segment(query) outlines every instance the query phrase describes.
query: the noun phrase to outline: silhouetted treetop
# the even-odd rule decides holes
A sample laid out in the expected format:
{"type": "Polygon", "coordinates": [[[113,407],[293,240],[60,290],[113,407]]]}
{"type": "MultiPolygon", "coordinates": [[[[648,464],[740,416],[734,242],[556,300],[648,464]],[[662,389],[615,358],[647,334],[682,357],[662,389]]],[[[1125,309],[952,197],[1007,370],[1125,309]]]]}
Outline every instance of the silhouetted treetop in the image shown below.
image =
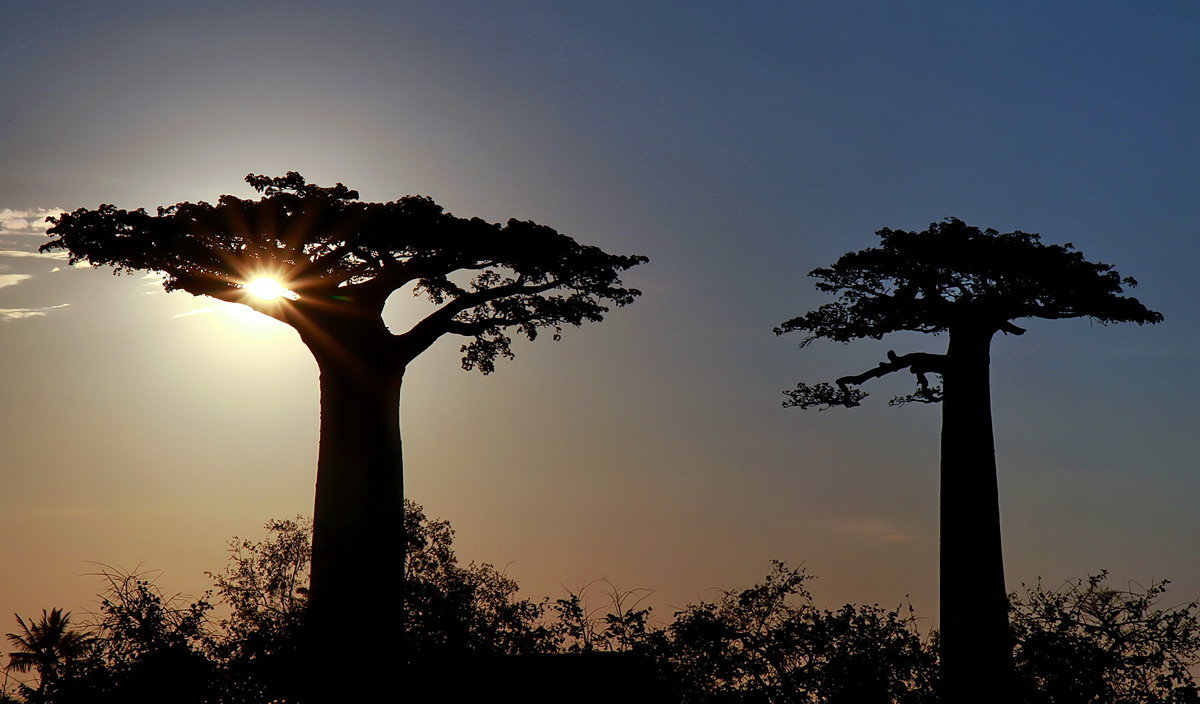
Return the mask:
{"type": "Polygon", "coordinates": [[[339,320],[378,318],[390,293],[408,286],[440,307],[395,340],[410,359],[446,332],[474,339],[463,347],[465,367],[491,372],[496,356],[511,356],[510,340],[501,330],[512,326],[531,340],[546,327],[557,337],[563,326],[601,320],[609,305],[626,306],[641,292],[623,286],[619,273],[648,260],[643,256],[616,256],[580,243],[548,226],[512,219],[504,225],[451,215],[427,196],[406,196],[387,203],[359,202],[359,194],[339,183],[329,188],[310,184],[296,171],[279,178],[250,174],[244,179],[263,196],[256,201],[224,194],[215,204],[183,202],[148,213],[145,209],[123,210],[107,204],[49,218],[51,239],[40,250],[67,250],[70,261],[110,266],[117,272],[154,271],[164,274],[164,288],[246,304],[297,327],[304,335],[304,324],[324,328],[339,320]],[[248,298],[244,284],[257,277],[275,277],[296,295],[293,301],[265,302],[248,298]]]}
{"type": "Polygon", "coordinates": [[[1118,322],[1157,323],[1163,318],[1133,298],[1122,296],[1125,286],[1137,286],[1133,278],[1122,278],[1110,265],[1090,262],[1070,244],[1043,245],[1038,234],[1016,231],[1002,234],[993,229],[980,230],[952,217],[921,232],[887,229],[877,230],[881,245],[844,255],[831,267],[811,270],[819,290],[836,295],[837,299],[775,328],[777,334],[800,330],[810,333],[803,345],[819,337],[842,342],[902,331],[939,333],[961,324],[1017,334],[1024,332],[1010,321],[1031,317],[1051,319],[1089,317],[1101,323],[1118,322]]]}
{"type": "MultiPolygon", "coordinates": [[[[1038,234],[1015,231],[1006,233],[969,226],[951,217],[921,232],[887,229],[878,230],[879,246],[842,255],[832,266],[811,270],[817,288],[837,298],[774,329],[777,335],[795,331],[808,332],[800,346],[821,338],[845,343],[860,338],[880,339],[888,333],[907,331],[938,334],[953,331],[985,339],[997,332],[1019,335],[1026,331],[1012,322],[1022,318],[1053,319],[1087,317],[1104,324],[1115,322],[1158,323],[1163,316],[1122,293],[1138,284],[1134,279],[1120,276],[1110,265],[1090,262],[1070,244],[1044,245],[1038,234]]],[[[886,361],[863,373],[839,378],[834,383],[800,384],[788,393],[787,406],[810,407],[856,406],[867,394],[853,386],[897,371],[908,370],[916,376],[919,386],[914,393],[893,399],[893,403],[940,401],[941,389],[931,384],[928,374],[943,374],[947,355],[917,352],[901,355],[889,350],[886,361]]]]}

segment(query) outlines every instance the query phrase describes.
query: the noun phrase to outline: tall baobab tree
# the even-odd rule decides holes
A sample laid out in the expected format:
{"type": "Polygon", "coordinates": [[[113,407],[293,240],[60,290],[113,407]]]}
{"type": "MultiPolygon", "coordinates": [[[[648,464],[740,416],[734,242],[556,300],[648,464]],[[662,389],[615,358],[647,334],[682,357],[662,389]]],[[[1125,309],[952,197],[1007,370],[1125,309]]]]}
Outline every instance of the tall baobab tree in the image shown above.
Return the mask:
{"type": "Polygon", "coordinates": [[[1005,701],[1012,664],[1002,557],[996,469],[991,416],[989,371],[991,338],[998,332],[1019,336],[1026,331],[1013,322],[1025,318],[1053,319],[1087,317],[1100,322],[1158,323],[1163,317],[1122,292],[1137,282],[1120,276],[1110,265],[1089,262],[1071,245],[1043,245],[1038,234],[982,230],[952,218],[919,232],[879,229],[879,246],[843,255],[833,266],[810,271],[818,289],[837,298],[776,328],[777,335],[799,330],[808,334],[801,347],[818,338],[846,342],[904,331],[949,335],[946,353],[887,353],[887,360],[864,372],[835,379],[835,383],[798,384],[783,405],[804,408],[854,407],[867,395],[857,387],[872,379],[905,370],[916,376],[916,392],[893,401],[942,402],[940,540],[940,585],[942,692],[944,702],[1005,701]]]}
{"type": "Polygon", "coordinates": [[[512,357],[510,333],[533,339],[545,331],[558,340],[564,326],[600,321],[610,307],[630,304],[641,292],[623,286],[619,274],[647,258],[608,254],[543,225],[513,219],[503,225],[452,216],[427,197],[407,196],[388,203],[363,202],[346,186],[320,187],[291,171],[283,178],[249,174],[245,180],[263,196],[255,201],[222,195],[215,204],[183,202],[151,213],[105,205],[50,217],[49,240],[41,250],[66,250],[71,261],[112,267],[117,273],[141,270],[162,273],[164,288],[245,304],[293,327],[315,358],[320,374],[320,427],[308,630],[317,678],[312,701],[375,701],[404,685],[387,680],[403,660],[399,637],[379,638],[381,623],[368,612],[401,603],[396,591],[404,584],[403,494],[399,410],[401,386],[407,365],[445,334],[462,338],[462,367],[490,373],[498,357],[512,357]],[[404,332],[389,331],[381,316],[390,294],[407,287],[431,300],[435,309],[404,332]]]}

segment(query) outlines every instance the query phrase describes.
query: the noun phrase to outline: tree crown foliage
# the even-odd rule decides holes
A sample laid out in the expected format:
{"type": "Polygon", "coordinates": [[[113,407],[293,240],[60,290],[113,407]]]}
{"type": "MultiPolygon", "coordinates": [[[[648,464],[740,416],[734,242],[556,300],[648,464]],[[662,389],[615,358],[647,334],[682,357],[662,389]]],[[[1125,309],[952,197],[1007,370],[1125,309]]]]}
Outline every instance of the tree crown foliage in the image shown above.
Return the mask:
{"type": "MultiPolygon", "coordinates": [[[[949,218],[920,232],[886,229],[878,230],[879,246],[845,254],[831,266],[811,270],[817,289],[835,296],[834,300],[774,328],[777,335],[800,330],[807,333],[800,347],[822,338],[844,343],[863,338],[879,339],[890,333],[908,331],[936,334],[958,330],[986,339],[998,331],[1020,335],[1026,331],[1012,322],[1024,318],[1058,319],[1088,317],[1103,324],[1118,322],[1157,323],[1164,317],[1123,292],[1138,285],[1134,279],[1121,276],[1111,265],[1087,261],[1071,244],[1045,245],[1038,234],[1017,231],[1006,233],[970,226],[955,218],[949,218]]],[[[943,374],[947,356],[920,352],[901,355],[888,351],[888,360],[865,372],[815,384],[800,383],[786,394],[785,406],[823,409],[838,406],[857,406],[868,394],[855,387],[867,380],[902,370],[911,370],[919,382],[916,392],[892,399],[893,405],[911,402],[939,402],[942,388],[930,384],[927,374],[943,374]]]]}
{"type": "MultiPolygon", "coordinates": [[[[23,673],[36,671],[40,683],[36,691],[26,688],[28,695],[34,698],[42,696],[55,687],[72,663],[84,656],[89,646],[89,639],[81,632],[71,628],[70,612],[55,608],[48,612],[44,610],[40,619],[27,621],[15,614],[20,632],[6,634],[6,638],[17,649],[10,653],[7,668],[14,672],[23,673]]],[[[6,693],[0,692],[0,698],[6,693]]]]}
{"type": "Polygon", "coordinates": [[[1135,298],[1123,296],[1124,288],[1137,286],[1135,279],[1120,276],[1110,265],[1090,262],[1070,244],[1045,245],[1038,234],[1015,231],[1006,233],[974,227],[951,217],[920,232],[884,228],[876,232],[880,245],[843,255],[831,266],[811,270],[817,289],[836,296],[836,300],[776,328],[777,335],[798,330],[810,333],[803,345],[819,337],[844,343],[859,338],[879,339],[889,333],[903,331],[938,333],[963,325],[998,331],[1006,329],[1006,323],[1020,318],[1062,318],[1089,317],[1101,323],[1119,322],[1160,323],[1162,315],[1148,309],[1135,298]]]}
{"type": "Polygon", "coordinates": [[[53,216],[42,251],[66,250],[70,261],[112,267],[116,273],[147,271],[162,273],[164,288],[244,303],[299,328],[359,320],[375,325],[390,293],[409,286],[439,307],[400,338],[413,353],[424,349],[443,333],[475,338],[463,346],[463,367],[492,372],[496,356],[512,356],[505,328],[514,327],[531,340],[546,327],[558,338],[563,326],[601,320],[609,305],[624,306],[641,293],[622,284],[619,272],[647,261],[646,257],[613,255],[534,222],[511,219],[504,225],[450,215],[429,197],[409,195],[387,203],[359,202],[359,193],[339,183],[329,188],[309,183],[295,171],[279,177],[250,174],[244,179],[263,196],[255,201],[225,194],[215,202],[183,202],[149,213],[143,208],[127,211],[108,204],[53,216]],[[257,277],[275,277],[296,294],[295,300],[266,303],[246,297],[245,283],[257,277]]]}

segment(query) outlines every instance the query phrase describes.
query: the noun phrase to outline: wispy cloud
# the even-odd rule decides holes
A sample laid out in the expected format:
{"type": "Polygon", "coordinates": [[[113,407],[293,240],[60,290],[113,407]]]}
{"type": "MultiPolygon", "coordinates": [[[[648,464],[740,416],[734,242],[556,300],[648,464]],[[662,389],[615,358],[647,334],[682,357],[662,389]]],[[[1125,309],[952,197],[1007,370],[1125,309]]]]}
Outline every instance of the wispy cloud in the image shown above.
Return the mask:
{"type": "Polygon", "coordinates": [[[205,307],[176,314],[171,317],[176,318],[180,318],[197,315],[201,315],[214,313],[227,312],[228,309],[220,307],[205,307]]]}
{"type": "Polygon", "coordinates": [[[161,289],[161,287],[166,278],[164,274],[156,272],[146,273],[141,279],[143,283],[142,286],[155,289],[155,291],[147,292],[148,293],[154,293],[161,289]]]}
{"type": "Polygon", "coordinates": [[[5,250],[0,250],[0,258],[31,258],[57,260],[67,260],[69,255],[65,252],[58,252],[42,253],[34,251],[16,250],[9,249],[5,250]]]}
{"type": "Polygon", "coordinates": [[[3,288],[16,285],[33,277],[28,274],[0,274],[0,288],[3,288]]]}
{"type": "Polygon", "coordinates": [[[65,303],[56,305],[39,308],[20,308],[0,309],[0,322],[10,322],[18,320],[45,316],[49,312],[65,308],[70,305],[65,303]]]}
{"type": "Polygon", "coordinates": [[[22,209],[0,208],[0,235],[21,235],[44,236],[48,224],[45,220],[49,216],[56,216],[65,209],[51,206],[51,208],[22,209]]]}
{"type": "Polygon", "coordinates": [[[840,530],[873,540],[879,540],[890,543],[898,543],[909,542],[913,540],[913,536],[904,533],[885,521],[874,519],[864,519],[843,520],[836,523],[836,527],[840,530]]]}

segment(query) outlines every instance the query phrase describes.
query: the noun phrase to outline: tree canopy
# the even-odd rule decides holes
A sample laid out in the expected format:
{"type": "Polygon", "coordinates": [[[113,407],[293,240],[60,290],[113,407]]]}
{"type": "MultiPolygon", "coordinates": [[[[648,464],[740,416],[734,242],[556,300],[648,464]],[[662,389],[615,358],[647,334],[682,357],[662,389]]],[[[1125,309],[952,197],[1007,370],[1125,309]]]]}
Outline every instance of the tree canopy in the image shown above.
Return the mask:
{"type": "Polygon", "coordinates": [[[531,340],[546,328],[557,338],[563,326],[601,320],[609,305],[623,306],[641,293],[621,285],[620,272],[648,260],[642,256],[611,255],[594,246],[584,245],[548,226],[511,218],[505,225],[451,215],[429,197],[409,195],[387,203],[360,202],[358,193],[339,183],[329,188],[310,184],[296,171],[279,178],[250,174],[244,179],[263,196],[256,201],[223,194],[215,204],[183,202],[149,213],[145,209],[125,210],[106,203],[93,210],[84,208],[49,219],[51,239],[41,251],[66,250],[71,261],[112,267],[116,272],[153,271],[164,275],[163,287],[245,304],[296,327],[302,333],[353,320],[363,323],[377,321],[390,293],[410,285],[438,307],[404,334],[391,336],[393,350],[406,362],[447,332],[470,339],[462,346],[464,368],[490,373],[498,356],[512,357],[511,341],[503,329],[513,327],[531,340]],[[247,284],[258,277],[273,277],[294,294],[278,301],[259,301],[248,295],[247,284]]]}
{"type": "Polygon", "coordinates": [[[70,627],[70,613],[56,608],[47,612],[43,610],[41,618],[35,622],[32,618],[27,622],[18,615],[14,615],[20,628],[19,633],[7,633],[6,637],[16,649],[9,654],[8,668],[15,672],[25,672],[36,671],[39,677],[38,694],[44,693],[46,689],[53,686],[70,663],[83,655],[88,647],[87,639],[79,632],[70,627]]]}
{"type": "MultiPolygon", "coordinates": [[[[1158,323],[1163,316],[1123,293],[1138,282],[1122,276],[1109,265],[1090,262],[1069,243],[1061,245],[1043,244],[1038,234],[1015,231],[1007,233],[973,227],[952,217],[919,232],[885,228],[878,231],[879,245],[841,256],[832,266],[811,270],[817,289],[835,296],[835,300],[775,328],[776,335],[797,331],[808,332],[800,346],[821,338],[844,343],[861,338],[879,339],[890,333],[905,331],[937,334],[957,329],[970,329],[989,335],[999,332],[1019,335],[1026,331],[1012,322],[1024,318],[1053,319],[1087,317],[1103,324],[1114,322],[1158,323]]],[[[940,372],[943,355],[920,353],[899,355],[889,352],[888,361],[862,374],[842,377],[833,384],[798,385],[784,405],[806,407],[856,406],[867,394],[853,387],[875,377],[906,369],[918,376],[918,392],[895,401],[938,401],[938,392],[925,375],[940,372]]]]}

